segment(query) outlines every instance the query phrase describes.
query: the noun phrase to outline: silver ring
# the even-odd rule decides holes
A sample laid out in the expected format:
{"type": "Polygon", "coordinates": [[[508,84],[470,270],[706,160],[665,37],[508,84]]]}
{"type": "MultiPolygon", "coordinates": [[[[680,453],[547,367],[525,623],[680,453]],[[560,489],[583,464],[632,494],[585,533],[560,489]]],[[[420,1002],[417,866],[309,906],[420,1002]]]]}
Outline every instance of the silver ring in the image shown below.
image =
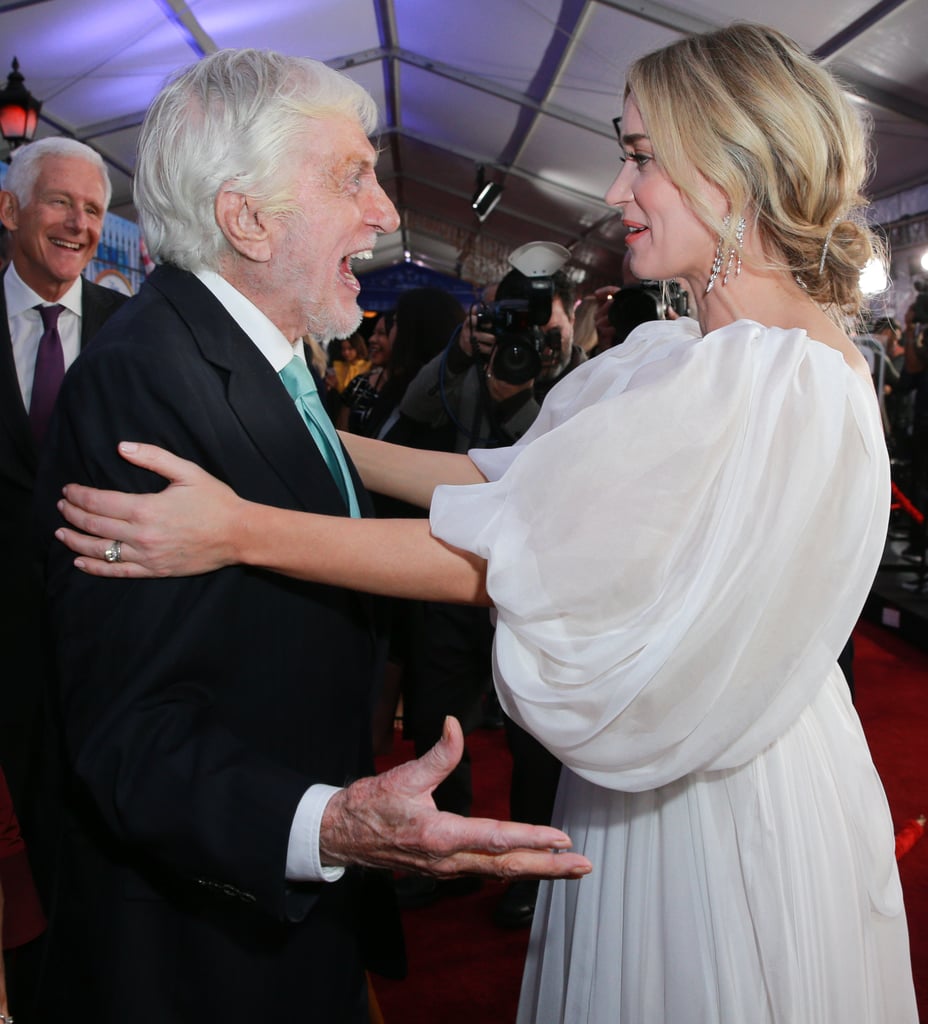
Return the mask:
{"type": "Polygon", "coordinates": [[[14,1024],[14,1020],[13,1016],[0,1013],[0,1024],[14,1024]]]}
{"type": "Polygon", "coordinates": [[[107,563],[117,563],[121,561],[121,543],[119,540],[115,540],[104,550],[104,558],[107,563]]]}

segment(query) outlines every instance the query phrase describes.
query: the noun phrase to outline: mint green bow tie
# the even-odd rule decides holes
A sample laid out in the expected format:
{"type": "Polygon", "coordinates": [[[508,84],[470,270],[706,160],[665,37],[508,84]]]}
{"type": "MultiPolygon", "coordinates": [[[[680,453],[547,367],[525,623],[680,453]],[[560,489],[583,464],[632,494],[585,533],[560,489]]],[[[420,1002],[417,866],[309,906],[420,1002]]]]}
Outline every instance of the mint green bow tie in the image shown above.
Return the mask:
{"type": "Polygon", "coordinates": [[[351,516],[357,519],[360,515],[357,499],[342,449],[334,428],[321,400],[314,379],[302,359],[295,357],[278,373],[288,393],[294,401],[342,494],[343,498],[351,516]]]}

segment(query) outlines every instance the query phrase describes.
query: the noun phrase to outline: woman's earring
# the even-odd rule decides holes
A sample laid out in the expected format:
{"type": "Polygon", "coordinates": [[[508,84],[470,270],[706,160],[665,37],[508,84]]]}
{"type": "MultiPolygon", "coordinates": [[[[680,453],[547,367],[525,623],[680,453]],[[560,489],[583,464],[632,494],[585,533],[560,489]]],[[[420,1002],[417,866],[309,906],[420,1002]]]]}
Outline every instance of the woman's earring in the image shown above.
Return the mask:
{"type": "Polygon", "coordinates": [[[708,294],[712,289],[721,270],[723,260],[722,247],[722,240],[720,236],[716,251],[708,282],[704,294],[708,294]]]}
{"type": "MultiPolygon", "coordinates": [[[[741,254],[746,224],[743,215],[738,221],[735,238],[737,246],[729,249],[727,256],[727,263],[722,280],[722,286],[726,285],[733,269],[736,277],[740,275],[742,268],[742,261],[741,254]]],[[[712,289],[721,271],[725,259],[722,248],[722,238],[720,237],[718,242],[715,256],[706,288],[704,294],[708,294],[712,289]]],[[[730,216],[726,215],[724,223],[726,228],[730,222],[730,216]]]]}
{"type": "Polygon", "coordinates": [[[727,267],[722,282],[723,286],[727,284],[729,276],[733,268],[735,277],[740,276],[742,268],[742,261],[741,254],[743,246],[744,234],[746,224],[743,216],[739,218],[736,230],[736,247],[729,250],[727,267]]]}

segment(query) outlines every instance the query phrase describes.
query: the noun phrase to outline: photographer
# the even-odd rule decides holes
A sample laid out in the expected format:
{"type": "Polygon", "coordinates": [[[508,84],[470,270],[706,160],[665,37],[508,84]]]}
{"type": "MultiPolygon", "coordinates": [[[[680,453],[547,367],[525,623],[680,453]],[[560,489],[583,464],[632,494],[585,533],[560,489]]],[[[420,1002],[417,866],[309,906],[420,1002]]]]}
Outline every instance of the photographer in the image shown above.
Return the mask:
{"type": "Polygon", "coordinates": [[[645,323],[662,319],[673,319],[689,315],[688,294],[682,290],[677,282],[640,281],[626,276],[622,286],[603,286],[594,293],[599,303],[595,320],[598,341],[592,352],[593,356],[623,343],[633,330],[645,323]]]}
{"type": "MultiPolygon", "coordinates": [[[[915,301],[906,312],[903,339],[905,353],[904,368],[897,388],[902,393],[914,393],[910,467],[909,496],[921,513],[928,511],[928,291],[922,286],[915,301]]],[[[924,563],[926,547],[926,530],[924,522],[918,523],[912,520],[909,543],[902,555],[910,561],[924,563]]],[[[912,583],[902,585],[921,593],[926,590],[923,576],[912,583]]]]}
{"type": "Polygon", "coordinates": [[[535,379],[534,390],[536,400],[540,406],[545,397],[554,385],[588,358],[585,352],[574,343],[574,321],[575,299],[573,286],[565,274],[558,272],[552,279],[554,286],[550,318],[542,329],[543,338],[540,356],[541,368],[535,379]]]}
{"type": "MultiPolygon", "coordinates": [[[[523,362],[524,344],[508,345],[507,337],[478,329],[479,310],[472,308],[455,343],[427,364],[409,386],[399,410],[406,416],[433,429],[456,424],[455,452],[511,445],[534,423],[544,397],[555,383],[587,358],[574,344],[574,289],[563,272],[552,274],[553,290],[550,319],[540,330],[538,372],[527,378],[520,371],[533,369],[523,362]],[[502,372],[496,360],[507,359],[515,374],[502,372]],[[513,382],[512,377],[524,378],[513,382]]],[[[527,278],[517,270],[509,271],[496,289],[495,303],[517,302],[525,298],[527,278]]],[[[527,341],[519,331],[518,343],[527,341]]]]}
{"type": "MultiPolygon", "coordinates": [[[[510,446],[528,430],[540,410],[540,402],[553,385],[587,357],[573,346],[573,288],[564,273],[553,273],[543,302],[532,280],[514,269],[498,284],[491,304],[472,309],[455,340],[419,372],[409,386],[399,408],[404,416],[432,429],[456,425],[455,451],[510,446]],[[545,313],[550,299],[548,320],[538,327],[537,322],[545,313]]],[[[483,696],[492,691],[491,660],[493,629],[486,609],[426,601],[411,672],[404,691],[404,714],[417,751],[430,748],[447,714],[456,715],[467,731],[479,723],[483,696]]],[[[507,717],[503,720],[513,760],[510,802],[512,812],[528,823],[550,821],[560,768],[558,760],[507,717]]],[[[403,907],[423,906],[460,893],[473,885],[472,879],[443,880],[407,875],[396,886],[403,907]]],[[[532,923],[538,882],[528,880],[511,884],[493,911],[497,926],[518,929],[532,923]]],[[[460,764],[432,795],[439,810],[469,815],[472,797],[469,755],[466,751],[460,764]]]]}

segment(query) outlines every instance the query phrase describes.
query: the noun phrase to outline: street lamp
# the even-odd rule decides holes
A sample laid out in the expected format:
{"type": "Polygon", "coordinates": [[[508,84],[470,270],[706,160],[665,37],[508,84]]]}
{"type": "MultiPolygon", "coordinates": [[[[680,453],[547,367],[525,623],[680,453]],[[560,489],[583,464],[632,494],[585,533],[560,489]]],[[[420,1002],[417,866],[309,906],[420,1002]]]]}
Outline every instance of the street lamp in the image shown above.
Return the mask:
{"type": "Polygon", "coordinates": [[[34,98],[30,92],[25,88],[23,76],[20,72],[18,59],[14,57],[12,63],[12,70],[8,77],[6,87],[0,91],[0,132],[11,150],[31,141],[34,136],[42,103],[34,98]]]}

